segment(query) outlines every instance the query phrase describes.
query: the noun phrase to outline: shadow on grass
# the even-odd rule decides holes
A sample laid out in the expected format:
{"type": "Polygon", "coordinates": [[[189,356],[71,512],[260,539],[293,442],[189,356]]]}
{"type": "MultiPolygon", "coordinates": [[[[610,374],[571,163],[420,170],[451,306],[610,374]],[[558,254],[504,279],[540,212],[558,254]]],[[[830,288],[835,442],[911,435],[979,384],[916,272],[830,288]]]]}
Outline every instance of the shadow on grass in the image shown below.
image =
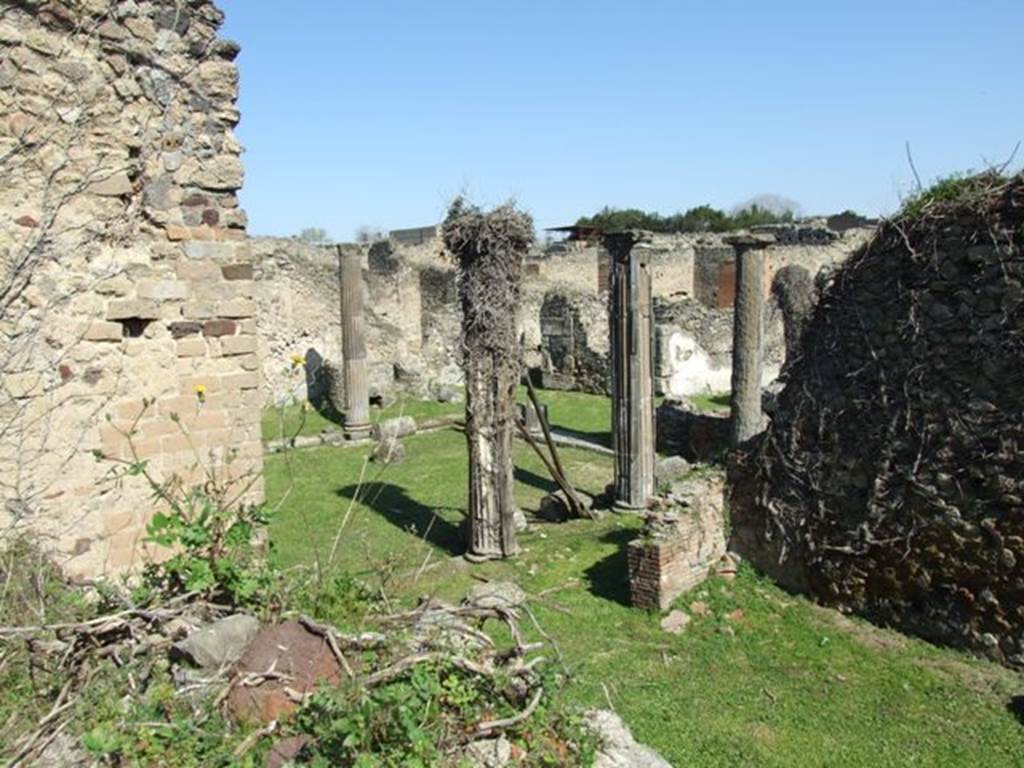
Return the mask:
{"type": "Polygon", "coordinates": [[[627,553],[626,546],[637,534],[636,530],[614,529],[600,538],[602,542],[616,544],[616,550],[610,555],[594,564],[584,572],[589,584],[589,589],[594,595],[626,606],[630,606],[628,578],[627,553]]]}
{"type": "Polygon", "coordinates": [[[326,396],[319,401],[314,406],[319,414],[325,419],[335,424],[340,427],[344,427],[344,414],[336,409],[326,396]]]}
{"type": "Polygon", "coordinates": [[[552,493],[558,490],[558,486],[551,478],[537,474],[529,470],[517,466],[514,469],[514,476],[516,480],[546,493],[552,493]]]}
{"type": "Polygon", "coordinates": [[[336,491],[337,495],[347,499],[354,499],[375,511],[394,526],[454,555],[462,554],[466,549],[458,526],[438,514],[454,510],[428,507],[410,497],[405,489],[389,483],[379,482],[370,482],[359,485],[349,485],[336,491]]]}
{"type": "Polygon", "coordinates": [[[1021,725],[1024,725],[1024,695],[1016,695],[1011,698],[1007,705],[1007,711],[1015,717],[1021,725]]]}
{"type": "Polygon", "coordinates": [[[329,397],[323,395],[315,398],[309,398],[309,404],[322,418],[340,427],[344,427],[344,413],[335,408],[329,397]]]}
{"type": "Polygon", "coordinates": [[[565,435],[600,445],[608,448],[612,448],[612,437],[610,431],[585,431],[566,427],[553,420],[551,426],[552,428],[565,435]]]}

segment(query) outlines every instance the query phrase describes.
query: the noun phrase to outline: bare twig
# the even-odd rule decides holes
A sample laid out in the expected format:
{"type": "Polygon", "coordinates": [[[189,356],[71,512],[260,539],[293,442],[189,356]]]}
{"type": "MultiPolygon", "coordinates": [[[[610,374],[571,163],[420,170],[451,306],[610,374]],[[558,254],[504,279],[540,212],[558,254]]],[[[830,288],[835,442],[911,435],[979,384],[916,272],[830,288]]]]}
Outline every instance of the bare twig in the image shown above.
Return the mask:
{"type": "Polygon", "coordinates": [[[232,757],[237,760],[247,754],[260,740],[273,734],[278,729],[278,721],[275,719],[263,727],[252,732],[238,745],[232,753],[232,757]]]}
{"type": "Polygon", "coordinates": [[[300,623],[310,631],[321,636],[327,643],[332,653],[335,657],[350,679],[354,678],[354,673],[347,660],[338,645],[335,630],[331,627],[322,625],[315,622],[310,618],[303,615],[300,619],[300,623]]]}
{"type": "Polygon", "coordinates": [[[527,720],[537,708],[544,693],[543,688],[539,687],[534,693],[529,703],[525,709],[514,716],[507,718],[481,722],[470,739],[474,739],[492,735],[497,732],[509,729],[527,720]]]}
{"type": "Polygon", "coordinates": [[[918,193],[923,192],[923,186],[921,178],[917,170],[912,156],[910,142],[906,139],[905,146],[905,150],[907,159],[916,181],[916,188],[918,193]]]}

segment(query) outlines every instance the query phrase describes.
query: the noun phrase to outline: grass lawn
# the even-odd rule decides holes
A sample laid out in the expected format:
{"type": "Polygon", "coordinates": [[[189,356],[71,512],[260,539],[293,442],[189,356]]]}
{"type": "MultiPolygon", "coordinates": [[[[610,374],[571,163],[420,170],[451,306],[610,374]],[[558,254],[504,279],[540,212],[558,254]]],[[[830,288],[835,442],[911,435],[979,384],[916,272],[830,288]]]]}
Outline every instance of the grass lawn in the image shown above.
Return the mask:
{"type": "MultiPolygon", "coordinates": [[[[539,399],[548,405],[552,425],[570,431],[610,446],[610,406],[608,397],[580,393],[539,390],[539,399]]],[[[283,408],[269,408],[264,410],[262,420],[263,441],[278,439],[284,435],[316,435],[323,431],[340,429],[343,422],[343,415],[330,409],[320,411],[312,408],[304,412],[300,405],[290,405],[283,408]]],[[[464,402],[445,403],[407,398],[402,398],[384,408],[372,407],[370,413],[373,422],[404,415],[412,416],[418,422],[464,412],[464,402]]],[[[517,397],[520,402],[527,402],[526,388],[520,386],[517,397]]]]}
{"type": "MultiPolygon", "coordinates": [[[[600,395],[539,389],[538,398],[548,406],[552,426],[611,447],[609,398],[600,395]]],[[[269,408],[264,411],[262,419],[262,435],[264,441],[278,439],[285,435],[315,435],[327,430],[340,430],[344,415],[328,409],[321,411],[313,409],[304,412],[298,404],[281,408],[269,408]]],[[[447,415],[464,413],[463,402],[449,403],[403,398],[384,408],[371,408],[371,421],[375,422],[401,415],[411,416],[419,422],[447,415]]],[[[729,394],[708,392],[689,397],[691,402],[698,411],[720,411],[729,407],[729,394]]],[[[526,388],[520,386],[517,395],[518,402],[527,402],[526,388]]]]}
{"type": "Polygon", "coordinates": [[[728,411],[730,406],[730,392],[703,392],[689,397],[690,401],[697,410],[704,412],[728,411]]]}
{"type": "MultiPolygon", "coordinates": [[[[298,404],[280,408],[276,407],[265,409],[262,416],[262,437],[265,442],[277,439],[299,435],[316,435],[324,431],[340,430],[343,422],[343,415],[329,408],[319,410],[311,408],[305,412],[298,404]]],[[[411,416],[419,422],[447,415],[462,413],[464,409],[463,403],[443,403],[434,401],[402,398],[384,408],[374,407],[370,409],[371,423],[403,415],[411,416]]]]}
{"type": "MultiPolygon", "coordinates": [[[[599,522],[536,523],[521,537],[522,553],[511,561],[471,566],[457,555],[462,551],[458,530],[466,495],[465,438],[453,429],[407,438],[407,460],[384,470],[365,462],[366,448],[317,448],[266,457],[267,493],[271,501],[285,497],[270,530],[276,562],[282,567],[327,560],[334,537],[340,535],[336,566],[378,585],[383,581],[390,599],[407,606],[426,593],[457,600],[476,582],[474,577],[515,580],[534,596],[537,618],[558,644],[576,678],[565,695],[586,706],[607,707],[609,700],[639,738],[655,747],[673,764],[683,766],[1024,766],[1024,727],[1008,709],[1012,697],[1024,694],[1024,679],[1006,669],[846,618],[785,593],[745,568],[733,582],[712,580],[678,601],[684,610],[696,599],[709,606],[707,616],[696,615],[684,635],[669,635],[659,628],[659,616],[628,608],[624,546],[641,524],[635,517],[611,516],[599,522]]],[[[547,391],[553,423],[587,434],[607,430],[607,400],[547,391]]],[[[528,447],[517,447],[516,500],[529,515],[552,484],[528,447]]],[[[586,491],[599,492],[611,477],[611,461],[591,453],[563,450],[567,474],[586,491]]]]}

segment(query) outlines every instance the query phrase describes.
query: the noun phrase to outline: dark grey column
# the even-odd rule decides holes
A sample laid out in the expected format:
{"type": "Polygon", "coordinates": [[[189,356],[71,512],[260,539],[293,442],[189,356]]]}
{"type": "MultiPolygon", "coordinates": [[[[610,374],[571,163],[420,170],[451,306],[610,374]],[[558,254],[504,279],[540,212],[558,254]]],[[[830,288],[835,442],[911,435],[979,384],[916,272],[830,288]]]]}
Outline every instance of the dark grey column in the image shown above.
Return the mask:
{"type": "Polygon", "coordinates": [[[647,247],[633,247],[650,238],[643,232],[627,231],[606,234],[602,240],[609,255],[609,310],[612,381],[612,432],[615,463],[614,495],[617,507],[643,509],[654,492],[655,437],[653,400],[652,325],[652,294],[647,247]]]}
{"type": "Polygon", "coordinates": [[[369,393],[363,297],[362,257],[361,250],[339,246],[338,250],[340,269],[341,297],[341,314],[344,382],[345,386],[345,410],[344,431],[347,439],[359,439],[368,437],[370,433],[369,410],[369,393]]]}
{"type": "Polygon", "coordinates": [[[733,446],[738,446],[760,432],[764,427],[761,397],[761,386],[763,355],[763,322],[766,287],[766,256],[764,248],[774,242],[774,238],[765,235],[743,234],[725,239],[736,251],[736,282],[731,382],[731,438],[733,446]]]}

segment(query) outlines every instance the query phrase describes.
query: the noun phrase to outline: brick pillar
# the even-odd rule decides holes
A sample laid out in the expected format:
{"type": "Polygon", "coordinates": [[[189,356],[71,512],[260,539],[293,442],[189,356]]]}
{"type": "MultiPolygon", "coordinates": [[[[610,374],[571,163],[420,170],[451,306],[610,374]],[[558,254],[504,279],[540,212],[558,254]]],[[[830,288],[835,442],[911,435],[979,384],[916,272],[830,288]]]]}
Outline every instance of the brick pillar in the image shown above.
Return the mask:
{"type": "Polygon", "coordinates": [[[348,439],[368,438],[370,432],[369,413],[369,392],[363,299],[362,257],[360,251],[338,246],[341,288],[341,314],[344,380],[345,384],[345,407],[344,432],[348,439]]]}
{"type": "Polygon", "coordinates": [[[612,432],[615,463],[614,495],[616,506],[629,509],[643,508],[654,492],[655,436],[653,402],[652,321],[652,292],[647,248],[633,248],[648,237],[642,233],[628,231],[604,235],[603,243],[609,255],[609,310],[612,383],[612,432]]]}

